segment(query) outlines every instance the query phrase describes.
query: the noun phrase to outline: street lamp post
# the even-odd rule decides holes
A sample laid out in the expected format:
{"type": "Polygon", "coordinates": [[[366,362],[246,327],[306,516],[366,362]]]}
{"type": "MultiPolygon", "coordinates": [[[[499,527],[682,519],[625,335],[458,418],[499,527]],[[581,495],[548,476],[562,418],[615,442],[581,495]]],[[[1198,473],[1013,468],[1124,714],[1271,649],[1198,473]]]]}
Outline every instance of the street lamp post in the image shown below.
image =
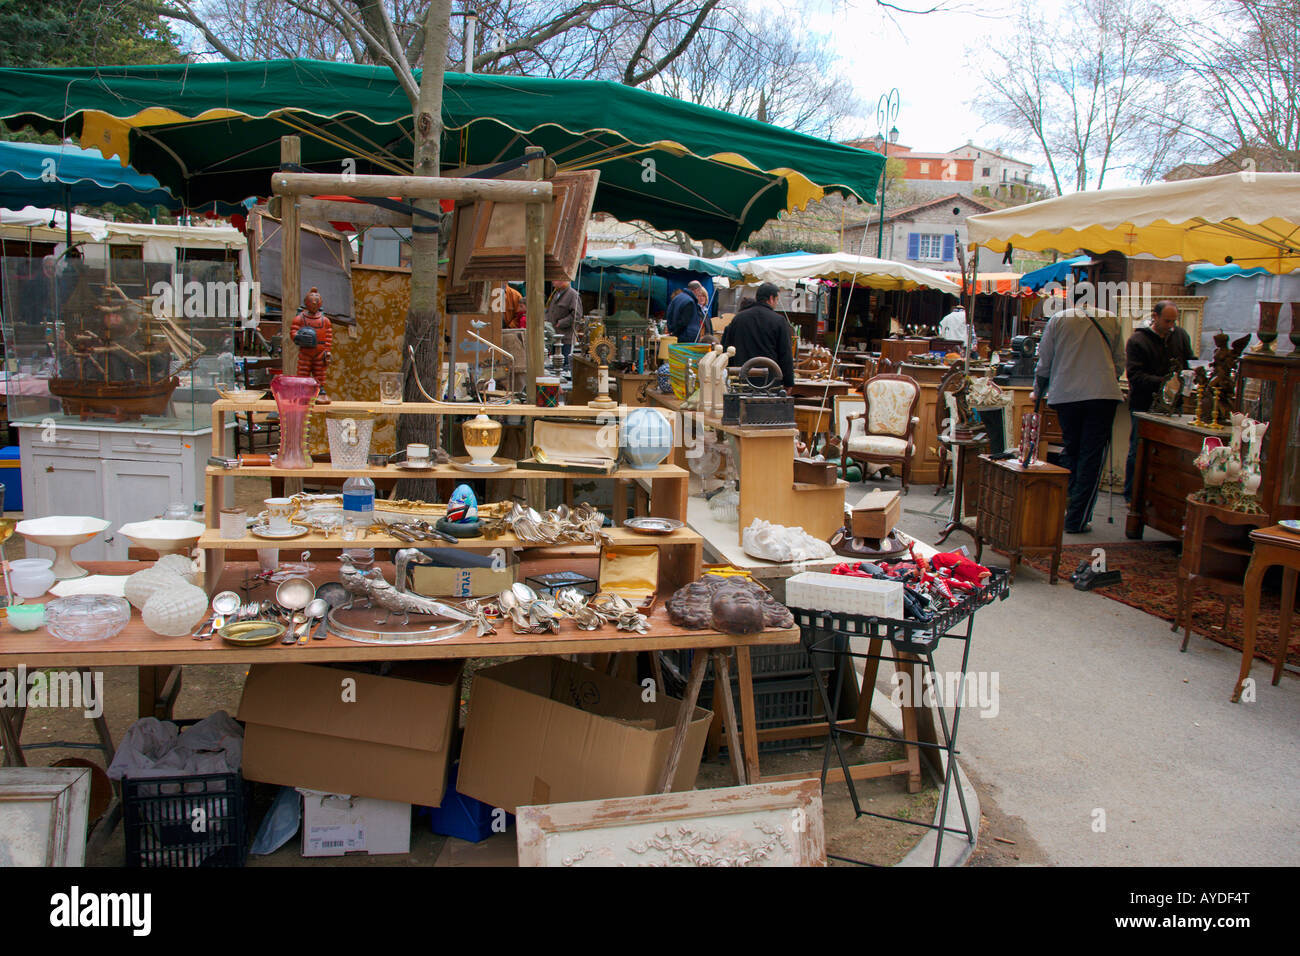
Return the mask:
{"type": "Polygon", "coordinates": [[[877,258],[883,258],[883,236],[885,213],[885,198],[887,175],[888,145],[897,143],[900,134],[895,124],[899,110],[901,98],[898,88],[893,88],[889,93],[881,96],[878,101],[877,121],[878,125],[878,138],[882,145],[886,159],[886,165],[882,172],[878,213],[879,217],[879,228],[877,258]]]}

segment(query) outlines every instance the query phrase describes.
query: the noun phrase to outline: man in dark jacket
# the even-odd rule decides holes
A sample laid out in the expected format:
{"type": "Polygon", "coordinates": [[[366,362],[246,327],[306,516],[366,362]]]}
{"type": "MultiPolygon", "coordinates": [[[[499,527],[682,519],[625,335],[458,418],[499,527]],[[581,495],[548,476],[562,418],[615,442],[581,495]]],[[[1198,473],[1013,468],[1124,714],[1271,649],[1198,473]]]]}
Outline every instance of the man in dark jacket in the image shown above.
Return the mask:
{"type": "Polygon", "coordinates": [[[570,359],[576,335],[575,323],[582,317],[582,304],[580,295],[568,280],[557,280],[553,285],[553,291],[545,309],[545,321],[551,324],[562,340],[562,351],[565,367],[569,367],[570,359]]]}
{"type": "Polygon", "coordinates": [[[1132,413],[1150,411],[1157,393],[1169,375],[1187,369],[1196,355],[1187,332],[1177,324],[1179,311],[1171,302],[1163,300],[1154,305],[1149,323],[1137,327],[1126,345],[1126,372],[1128,381],[1131,422],[1130,446],[1126,464],[1124,495],[1126,502],[1130,499],[1137,455],[1138,437],[1137,423],[1132,413]]]}
{"type": "Polygon", "coordinates": [[[666,314],[666,327],[669,334],[676,336],[680,343],[689,344],[699,342],[706,335],[712,335],[712,326],[705,312],[708,302],[708,293],[700,282],[693,280],[685,287],[679,290],[669,304],[666,314]]]}
{"type": "Polygon", "coordinates": [[[777,301],[779,289],[771,283],[762,283],[756,291],[757,304],[736,314],[723,333],[722,345],[725,349],[735,345],[736,351],[729,364],[739,367],[750,359],[761,356],[774,360],[780,368],[784,386],[788,389],[794,386],[793,352],[790,323],[774,307],[777,301]]]}

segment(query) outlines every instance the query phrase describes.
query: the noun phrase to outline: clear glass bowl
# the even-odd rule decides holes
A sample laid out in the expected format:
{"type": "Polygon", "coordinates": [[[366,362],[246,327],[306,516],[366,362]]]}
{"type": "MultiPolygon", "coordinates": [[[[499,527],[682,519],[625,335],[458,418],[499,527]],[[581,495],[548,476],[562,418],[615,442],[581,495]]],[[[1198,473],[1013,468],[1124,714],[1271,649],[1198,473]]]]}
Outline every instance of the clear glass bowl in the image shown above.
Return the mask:
{"type": "Polygon", "coordinates": [[[45,620],[47,631],[58,639],[75,642],[99,641],[114,637],[124,629],[131,616],[130,606],[125,598],[103,595],[83,594],[54,599],[45,605],[45,620]]]}

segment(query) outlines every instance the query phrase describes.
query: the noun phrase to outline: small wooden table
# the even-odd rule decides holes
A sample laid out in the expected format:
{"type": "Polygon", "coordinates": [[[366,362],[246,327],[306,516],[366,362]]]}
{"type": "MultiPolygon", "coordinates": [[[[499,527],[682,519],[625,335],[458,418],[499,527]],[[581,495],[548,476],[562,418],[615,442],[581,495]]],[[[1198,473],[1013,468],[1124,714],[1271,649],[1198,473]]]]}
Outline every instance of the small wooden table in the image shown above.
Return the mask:
{"type": "Polygon", "coordinates": [[[1254,656],[1262,580],[1267,569],[1274,565],[1282,565],[1283,570],[1277,658],[1274,665],[1272,684],[1277,685],[1288,654],[1290,639],[1290,620],[1294,607],[1298,571],[1300,571],[1300,535],[1277,525],[1250,532],[1250,537],[1254,542],[1254,550],[1243,582],[1244,596],[1244,627],[1241,669],[1231,698],[1232,702],[1239,702],[1245,680],[1249,675],[1254,656]]]}
{"type": "Polygon", "coordinates": [[[1205,586],[1222,598],[1224,605],[1223,630],[1227,628],[1229,610],[1233,600],[1243,600],[1242,578],[1252,554],[1249,531],[1271,523],[1269,515],[1247,513],[1197,500],[1193,494],[1187,497],[1182,553],[1178,570],[1176,614],[1171,630],[1176,632],[1181,624],[1184,628],[1184,636],[1180,650],[1185,652],[1190,639],[1193,596],[1196,586],[1205,586]]]}
{"type": "Polygon", "coordinates": [[[1037,460],[1025,466],[1018,460],[993,460],[989,455],[981,455],[976,538],[976,561],[980,560],[985,540],[995,550],[1006,552],[1010,558],[1010,579],[1013,583],[1022,555],[1027,552],[1052,552],[1052,562],[1049,577],[1052,584],[1057,583],[1063,538],[1069,470],[1037,460]]]}
{"type": "Polygon", "coordinates": [[[834,397],[848,394],[854,389],[854,384],[847,381],[831,379],[796,379],[794,385],[789,391],[791,395],[797,399],[824,401],[828,403],[833,402],[834,397]]]}

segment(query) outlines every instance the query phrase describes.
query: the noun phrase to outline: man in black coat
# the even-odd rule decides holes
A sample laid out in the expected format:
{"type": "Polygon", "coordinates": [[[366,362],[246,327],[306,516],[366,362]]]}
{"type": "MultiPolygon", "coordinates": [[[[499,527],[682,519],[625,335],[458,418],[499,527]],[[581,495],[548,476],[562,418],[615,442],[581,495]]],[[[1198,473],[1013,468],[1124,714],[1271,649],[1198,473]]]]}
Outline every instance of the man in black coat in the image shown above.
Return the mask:
{"type": "Polygon", "coordinates": [[[738,367],[754,357],[766,357],[775,361],[781,370],[783,384],[788,389],[794,386],[793,349],[790,323],[774,308],[780,291],[772,283],[762,283],[756,291],[757,304],[736,314],[723,333],[722,345],[725,349],[735,345],[736,351],[729,364],[738,367]]]}
{"type": "Polygon", "coordinates": [[[1170,301],[1162,300],[1154,305],[1149,322],[1136,328],[1126,345],[1126,371],[1128,383],[1131,426],[1130,446],[1126,464],[1124,495],[1126,501],[1130,500],[1137,455],[1138,435],[1136,419],[1132,418],[1133,413],[1150,411],[1157,393],[1169,375],[1187,369],[1196,355],[1187,331],[1177,324],[1179,311],[1170,301]]]}

